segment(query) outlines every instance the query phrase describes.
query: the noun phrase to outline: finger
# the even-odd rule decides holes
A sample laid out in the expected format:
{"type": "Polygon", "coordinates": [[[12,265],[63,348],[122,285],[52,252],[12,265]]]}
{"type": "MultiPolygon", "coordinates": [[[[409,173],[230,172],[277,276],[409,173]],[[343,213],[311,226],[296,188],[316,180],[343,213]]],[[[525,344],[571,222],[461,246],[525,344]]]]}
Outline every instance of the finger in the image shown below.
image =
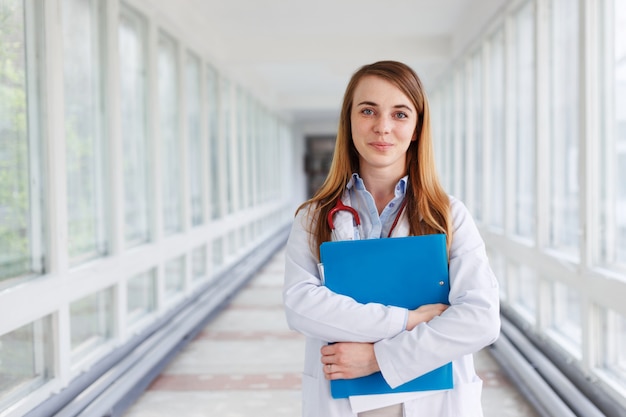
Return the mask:
{"type": "Polygon", "coordinates": [[[322,355],[331,355],[335,353],[336,351],[336,346],[334,345],[324,345],[321,349],[320,351],[322,355]]]}
{"type": "Polygon", "coordinates": [[[336,360],[335,355],[323,355],[325,356],[321,356],[321,361],[324,365],[334,363],[336,363],[336,360]]]}

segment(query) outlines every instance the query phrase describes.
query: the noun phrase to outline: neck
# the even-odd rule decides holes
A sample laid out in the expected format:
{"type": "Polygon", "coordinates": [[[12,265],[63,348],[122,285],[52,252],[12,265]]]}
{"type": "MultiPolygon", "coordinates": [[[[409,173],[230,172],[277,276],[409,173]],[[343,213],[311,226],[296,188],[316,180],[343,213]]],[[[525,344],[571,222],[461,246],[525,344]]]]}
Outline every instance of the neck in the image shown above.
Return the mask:
{"type": "Polygon", "coordinates": [[[371,193],[375,201],[378,212],[380,214],[384,208],[395,196],[395,186],[403,175],[388,175],[390,173],[374,172],[360,174],[368,191],[371,193]]]}

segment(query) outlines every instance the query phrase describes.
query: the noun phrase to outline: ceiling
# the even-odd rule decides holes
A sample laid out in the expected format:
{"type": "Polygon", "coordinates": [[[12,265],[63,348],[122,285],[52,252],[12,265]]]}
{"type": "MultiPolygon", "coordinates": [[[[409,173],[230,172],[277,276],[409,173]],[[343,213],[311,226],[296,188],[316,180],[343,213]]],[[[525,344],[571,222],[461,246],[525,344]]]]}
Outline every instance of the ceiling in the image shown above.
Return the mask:
{"type": "Polygon", "coordinates": [[[421,77],[427,89],[432,88],[454,58],[470,44],[507,2],[506,0],[397,0],[393,1],[373,0],[224,0],[220,1],[188,0],[189,11],[210,30],[210,49],[221,69],[253,92],[294,124],[317,122],[321,125],[325,122],[336,120],[344,89],[352,73],[361,65],[383,59],[400,60],[412,66],[421,77]]]}

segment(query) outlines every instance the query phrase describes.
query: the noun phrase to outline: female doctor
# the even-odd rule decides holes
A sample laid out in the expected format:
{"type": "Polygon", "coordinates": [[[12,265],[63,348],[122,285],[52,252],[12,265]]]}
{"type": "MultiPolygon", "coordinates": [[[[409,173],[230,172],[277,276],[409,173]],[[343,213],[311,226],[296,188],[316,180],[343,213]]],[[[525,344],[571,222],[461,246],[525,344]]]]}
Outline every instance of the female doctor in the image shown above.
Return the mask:
{"type": "MultiPolygon", "coordinates": [[[[482,417],[481,398],[482,382],[475,373],[472,354],[495,341],[499,333],[499,303],[497,282],[489,266],[483,241],[468,211],[460,201],[446,194],[439,183],[435,169],[428,102],[420,80],[409,66],[393,61],[383,61],[361,67],[352,77],[345,92],[332,164],[327,178],[314,197],[298,208],[286,249],[286,268],[283,295],[288,325],[306,336],[305,361],[302,385],[304,417],[392,416],[425,417],[482,417]],[[348,297],[334,293],[322,285],[318,270],[320,243],[331,240],[368,239],[430,234],[443,233],[447,238],[450,283],[449,306],[441,304],[426,305],[414,310],[372,303],[360,304],[348,297]],[[357,396],[346,399],[332,399],[328,380],[361,377],[380,371],[388,384],[393,388],[452,361],[454,388],[449,390],[357,396]],[[361,221],[361,228],[355,228],[352,214],[341,210],[332,217],[335,228],[332,232],[326,217],[339,201],[357,211],[361,221]]],[[[381,259],[380,262],[410,262],[410,259],[381,259]]]]}

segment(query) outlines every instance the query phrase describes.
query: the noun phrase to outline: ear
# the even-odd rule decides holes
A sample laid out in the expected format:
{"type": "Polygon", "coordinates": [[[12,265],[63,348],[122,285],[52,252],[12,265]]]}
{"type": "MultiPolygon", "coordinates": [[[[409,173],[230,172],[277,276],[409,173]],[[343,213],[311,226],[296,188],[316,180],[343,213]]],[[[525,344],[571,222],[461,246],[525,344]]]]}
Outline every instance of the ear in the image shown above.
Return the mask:
{"type": "Polygon", "coordinates": [[[411,137],[411,141],[416,141],[417,139],[417,129],[416,129],[413,134],[412,139],[411,137]]]}

